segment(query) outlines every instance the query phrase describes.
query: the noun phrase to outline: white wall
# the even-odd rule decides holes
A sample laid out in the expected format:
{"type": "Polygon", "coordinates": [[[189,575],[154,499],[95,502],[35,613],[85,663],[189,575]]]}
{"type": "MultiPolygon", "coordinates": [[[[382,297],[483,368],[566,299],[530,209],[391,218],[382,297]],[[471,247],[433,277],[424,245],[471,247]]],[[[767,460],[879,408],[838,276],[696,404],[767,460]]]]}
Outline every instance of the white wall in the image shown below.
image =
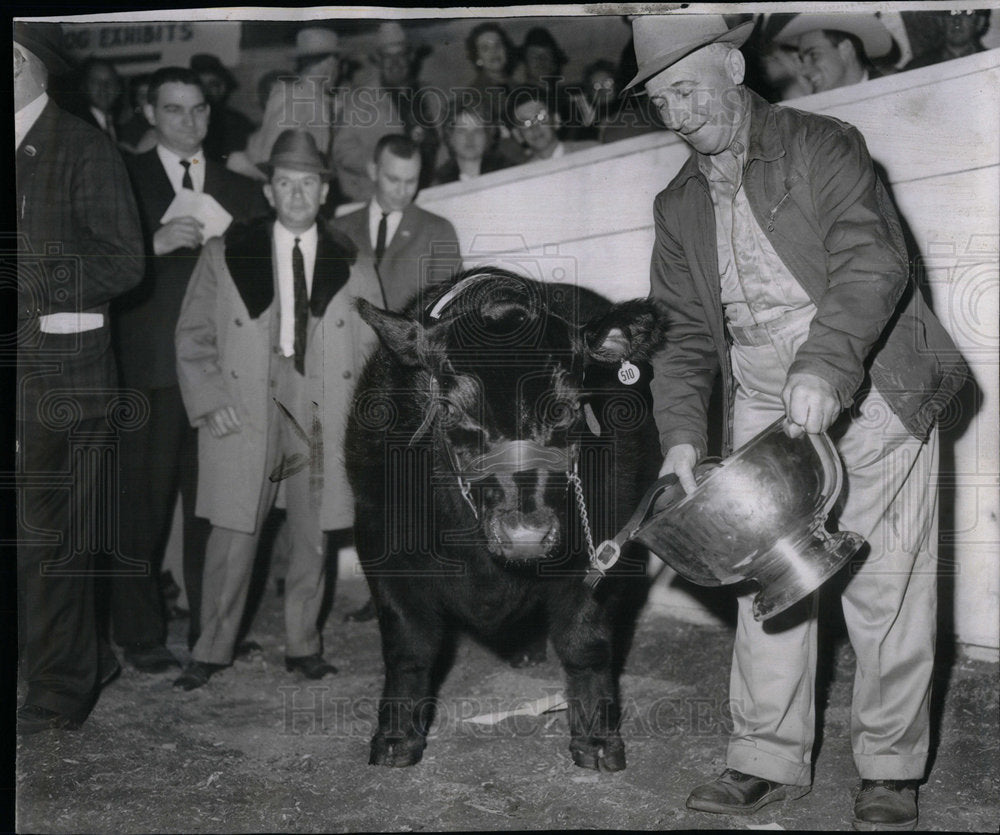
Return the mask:
{"type": "MultiPolygon", "coordinates": [[[[954,575],[941,584],[943,590],[954,590],[953,627],[961,642],[995,651],[1000,644],[1000,530],[998,523],[1000,451],[998,355],[1000,319],[1000,49],[978,55],[797,100],[795,107],[833,115],[861,128],[874,158],[885,167],[893,193],[925,259],[928,287],[934,308],[969,361],[983,397],[978,411],[958,438],[952,431],[954,466],[942,474],[943,499],[954,502],[955,519],[942,530],[943,553],[954,552],[954,575]]],[[[498,172],[471,183],[455,183],[425,191],[418,200],[424,207],[452,219],[469,265],[488,262],[515,267],[544,280],[576,280],[615,299],[646,295],[653,234],[651,210],[654,195],[667,184],[687,156],[687,147],[667,133],[650,134],[550,161],[498,172]]],[[[664,604],[697,612],[700,606],[682,591],[662,583],[658,597],[664,604]]]]}

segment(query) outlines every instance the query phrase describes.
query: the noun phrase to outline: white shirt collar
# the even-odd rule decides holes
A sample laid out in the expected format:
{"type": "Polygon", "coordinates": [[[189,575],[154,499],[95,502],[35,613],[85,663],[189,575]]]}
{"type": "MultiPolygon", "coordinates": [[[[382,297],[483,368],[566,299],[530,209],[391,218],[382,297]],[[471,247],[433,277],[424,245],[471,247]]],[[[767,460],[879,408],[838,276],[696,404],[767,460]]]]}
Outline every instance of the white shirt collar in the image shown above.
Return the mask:
{"type": "Polygon", "coordinates": [[[193,154],[186,156],[182,156],[158,143],[156,147],[157,153],[167,175],[176,193],[181,190],[184,173],[184,169],[180,162],[182,160],[187,160],[191,162],[189,169],[195,192],[204,192],[205,166],[204,157],[200,148],[193,154]]]}
{"type": "MultiPolygon", "coordinates": [[[[369,204],[368,224],[371,246],[374,251],[377,243],[377,231],[383,214],[383,210],[376,199],[372,198],[369,204]]],[[[402,218],[403,210],[394,210],[386,214],[386,248],[390,244],[398,228],[402,218]]]]}
{"type": "Polygon", "coordinates": [[[44,92],[15,113],[15,149],[19,148],[24,138],[37,121],[49,100],[48,93],[44,92]]]}
{"type": "Polygon", "coordinates": [[[307,248],[315,248],[318,240],[318,227],[315,222],[310,229],[300,232],[292,232],[282,225],[280,221],[275,221],[274,226],[274,238],[276,247],[280,250],[285,248],[291,250],[297,237],[300,241],[300,248],[305,253],[307,248]]]}

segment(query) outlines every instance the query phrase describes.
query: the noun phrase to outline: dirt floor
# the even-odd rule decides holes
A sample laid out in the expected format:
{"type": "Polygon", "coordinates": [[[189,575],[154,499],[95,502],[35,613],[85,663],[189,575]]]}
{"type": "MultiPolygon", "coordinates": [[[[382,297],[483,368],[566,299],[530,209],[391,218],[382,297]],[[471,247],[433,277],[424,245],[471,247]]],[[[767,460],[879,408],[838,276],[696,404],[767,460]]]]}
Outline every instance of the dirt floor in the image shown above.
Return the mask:
{"type": "MultiPolygon", "coordinates": [[[[847,739],[853,655],[841,636],[820,668],[820,740],[813,792],[796,802],[773,804],[751,818],[722,817],[685,810],[684,801],[691,788],[723,770],[727,730],[726,695],[731,641],[729,628],[683,623],[649,611],[642,616],[622,681],[628,768],[616,774],[592,773],[571,764],[565,712],[510,717],[492,725],[468,722],[469,718],[515,707],[561,691],[561,671],[556,660],[517,671],[471,640],[464,640],[441,691],[438,716],[422,763],[406,770],[367,766],[368,744],[382,677],[376,623],[342,623],[343,614],[365,601],[366,589],[359,579],[341,580],[325,631],[326,655],[341,671],[321,682],[309,682],[284,671],[280,600],[269,586],[250,634],[265,650],[216,675],[205,688],[188,693],[172,689],[173,674],[144,675],[128,668],[105,691],[87,723],[77,732],[47,732],[17,741],[17,830],[21,832],[293,832],[578,829],[849,829],[856,776],[847,739]]],[[[934,762],[920,796],[920,830],[996,831],[1000,815],[997,666],[945,650],[936,687],[934,762]]],[[[186,659],[185,621],[172,621],[170,647],[186,659]]]]}

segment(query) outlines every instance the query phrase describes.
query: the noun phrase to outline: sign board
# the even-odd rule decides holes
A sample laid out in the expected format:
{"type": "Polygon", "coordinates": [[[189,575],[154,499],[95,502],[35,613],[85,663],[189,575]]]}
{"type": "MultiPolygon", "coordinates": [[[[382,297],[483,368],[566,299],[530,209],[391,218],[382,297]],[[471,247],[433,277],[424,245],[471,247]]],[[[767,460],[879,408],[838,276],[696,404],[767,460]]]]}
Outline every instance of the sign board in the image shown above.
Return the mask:
{"type": "Polygon", "coordinates": [[[188,66],[192,54],[210,53],[218,57],[223,64],[231,67],[238,64],[241,29],[240,23],[227,21],[170,21],[139,22],[116,21],[88,24],[77,24],[64,27],[66,43],[74,58],[81,59],[92,56],[109,59],[124,76],[153,71],[164,66],[188,66]]]}

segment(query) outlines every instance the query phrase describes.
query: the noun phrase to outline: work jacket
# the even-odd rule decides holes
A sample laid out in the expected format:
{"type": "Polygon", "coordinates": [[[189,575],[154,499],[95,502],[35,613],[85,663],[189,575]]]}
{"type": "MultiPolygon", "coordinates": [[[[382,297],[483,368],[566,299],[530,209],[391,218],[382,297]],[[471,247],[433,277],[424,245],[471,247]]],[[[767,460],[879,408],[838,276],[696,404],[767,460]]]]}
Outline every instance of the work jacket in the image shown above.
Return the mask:
{"type": "MultiPolygon", "coordinates": [[[[965,379],[968,369],[951,339],[915,287],[898,216],[874,168],[863,138],[857,128],[833,118],[772,105],[745,89],[751,111],[749,142],[742,184],[755,219],[780,258],[818,308],[788,373],[811,373],[831,383],[844,409],[873,382],[911,434],[923,438],[965,379]]],[[[731,415],[734,388],[721,295],[715,217],[708,184],[694,153],[653,204],[656,236],[651,265],[651,296],[666,303],[669,317],[667,344],[654,358],[653,392],[662,449],[686,442],[706,454],[708,405],[716,375],[723,374],[724,454],[730,453],[731,415]]]]}

